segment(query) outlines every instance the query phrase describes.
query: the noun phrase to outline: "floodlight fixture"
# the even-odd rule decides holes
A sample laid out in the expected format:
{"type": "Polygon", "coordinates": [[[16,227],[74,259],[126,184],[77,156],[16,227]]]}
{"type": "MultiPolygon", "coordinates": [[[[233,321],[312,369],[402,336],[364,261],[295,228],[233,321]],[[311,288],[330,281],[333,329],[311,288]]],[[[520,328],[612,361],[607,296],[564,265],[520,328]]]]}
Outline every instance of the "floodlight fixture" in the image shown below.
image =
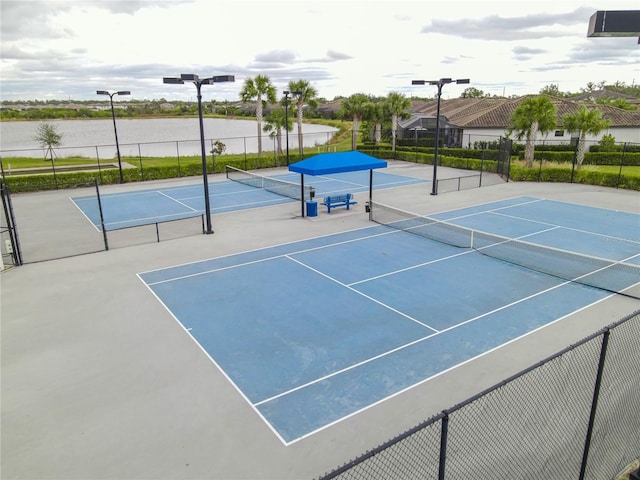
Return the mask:
{"type": "Polygon", "coordinates": [[[219,76],[215,76],[211,77],[212,83],[233,82],[235,82],[235,76],[233,75],[223,75],[219,76]]]}
{"type": "Polygon", "coordinates": [[[203,85],[224,82],[235,82],[235,75],[230,75],[214,76],[202,79],[196,74],[190,73],[188,74],[181,74],[180,77],[163,77],[163,84],[183,84],[187,81],[191,82],[196,86],[197,92],[198,109],[200,130],[200,137],[202,164],[205,207],[206,227],[205,234],[213,234],[211,223],[211,211],[208,185],[206,157],[202,104],[201,86],[203,85]]]}
{"type": "Polygon", "coordinates": [[[111,109],[114,128],[116,147],[118,162],[120,183],[123,183],[123,177],[121,159],[117,131],[115,113],[113,102],[113,95],[129,95],[132,93],[129,91],[117,91],[112,93],[108,91],[102,90],[98,90],[95,94],[102,95],[106,95],[110,97],[110,103],[111,109]]]}
{"type": "Polygon", "coordinates": [[[437,195],[437,175],[438,155],[439,145],[440,123],[440,112],[442,87],[446,84],[452,83],[461,84],[466,84],[470,83],[470,79],[467,78],[463,79],[441,78],[438,80],[412,80],[412,85],[426,85],[424,84],[434,85],[438,87],[437,100],[436,127],[435,138],[433,169],[432,190],[431,195],[437,195]]]}

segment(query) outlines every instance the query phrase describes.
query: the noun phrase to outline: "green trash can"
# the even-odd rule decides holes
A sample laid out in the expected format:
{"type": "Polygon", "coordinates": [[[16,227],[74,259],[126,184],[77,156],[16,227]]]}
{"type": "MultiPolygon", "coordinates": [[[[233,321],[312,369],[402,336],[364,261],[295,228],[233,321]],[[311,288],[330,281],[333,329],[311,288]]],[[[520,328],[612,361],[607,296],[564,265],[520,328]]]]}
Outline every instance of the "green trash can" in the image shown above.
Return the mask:
{"type": "Polygon", "coordinates": [[[318,215],[317,202],[313,201],[307,201],[306,204],[306,208],[307,216],[310,217],[315,217],[318,215]]]}

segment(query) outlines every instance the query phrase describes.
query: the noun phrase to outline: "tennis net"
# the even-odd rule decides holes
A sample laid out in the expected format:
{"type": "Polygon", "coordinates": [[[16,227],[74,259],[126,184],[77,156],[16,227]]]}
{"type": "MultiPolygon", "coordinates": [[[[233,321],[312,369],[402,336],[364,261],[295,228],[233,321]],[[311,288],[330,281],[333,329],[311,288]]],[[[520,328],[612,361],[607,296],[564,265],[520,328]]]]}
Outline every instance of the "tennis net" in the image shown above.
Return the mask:
{"type": "Polygon", "coordinates": [[[250,186],[263,189],[276,194],[298,200],[302,200],[303,194],[305,201],[312,199],[313,186],[305,185],[303,190],[300,184],[276,179],[256,174],[242,170],[232,166],[226,165],[226,175],[228,179],[250,186]]]}
{"type": "Polygon", "coordinates": [[[640,299],[640,266],[626,262],[600,258],[533,243],[519,239],[515,239],[471,229],[409,212],[382,204],[371,202],[371,219],[376,223],[400,230],[456,247],[472,249],[484,255],[535,271],[550,275],[564,280],[594,287],[610,292],[640,299]]]}

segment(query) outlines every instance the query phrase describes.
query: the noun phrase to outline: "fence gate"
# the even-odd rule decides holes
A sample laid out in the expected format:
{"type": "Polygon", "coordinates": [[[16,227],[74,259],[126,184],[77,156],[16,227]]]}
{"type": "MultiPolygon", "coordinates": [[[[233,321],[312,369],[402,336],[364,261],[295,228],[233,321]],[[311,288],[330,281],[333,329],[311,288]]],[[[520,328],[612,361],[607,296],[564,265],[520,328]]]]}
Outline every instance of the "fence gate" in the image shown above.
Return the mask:
{"type": "Polygon", "coordinates": [[[15,217],[9,189],[4,181],[0,181],[0,196],[2,200],[2,212],[0,215],[0,269],[4,268],[4,264],[11,264],[17,266],[22,264],[22,259],[15,221],[15,217]]]}
{"type": "Polygon", "coordinates": [[[498,148],[499,151],[498,154],[497,173],[504,179],[508,182],[509,178],[510,168],[510,163],[512,151],[512,140],[505,138],[501,137],[498,148]]]}

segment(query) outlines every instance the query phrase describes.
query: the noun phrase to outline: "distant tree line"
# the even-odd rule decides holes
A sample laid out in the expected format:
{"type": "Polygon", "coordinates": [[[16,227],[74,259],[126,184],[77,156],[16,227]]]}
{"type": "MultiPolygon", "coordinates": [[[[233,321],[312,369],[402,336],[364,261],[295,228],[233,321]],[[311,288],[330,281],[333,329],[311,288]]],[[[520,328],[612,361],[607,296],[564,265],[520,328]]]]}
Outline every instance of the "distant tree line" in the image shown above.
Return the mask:
{"type": "MultiPolygon", "coordinates": [[[[111,113],[107,102],[92,100],[79,101],[71,100],[30,100],[26,101],[1,101],[0,120],[35,120],[101,118],[109,118],[111,113]],[[105,105],[103,110],[95,109],[95,105],[105,105]],[[19,110],[15,107],[25,105],[30,108],[19,110]]],[[[121,117],[176,116],[190,116],[198,114],[196,102],[170,101],[163,98],[157,100],[133,100],[116,104],[116,116],[121,117]]],[[[567,99],[588,93],[604,90],[640,98],[640,85],[627,85],[623,82],[617,81],[612,84],[603,81],[589,83],[577,93],[562,92],[557,84],[550,84],[540,90],[540,94],[567,99]]],[[[248,106],[238,102],[213,100],[202,104],[205,115],[218,115],[230,117],[245,116],[257,116],[257,104],[248,106]]],[[[307,118],[322,118],[337,119],[341,118],[339,111],[330,111],[321,107],[329,101],[316,95],[312,106],[308,103],[301,115],[307,118]]],[[[637,109],[625,99],[604,96],[594,99],[595,103],[609,105],[629,110],[637,109]]],[[[503,97],[496,95],[491,95],[475,87],[469,87],[461,93],[460,98],[472,98],[503,97]]],[[[372,102],[381,102],[386,98],[363,94],[372,102]]],[[[421,97],[413,95],[414,100],[433,100],[433,97],[421,97]]],[[[269,114],[268,102],[264,102],[265,114],[269,114]]],[[[346,100],[351,97],[337,96],[334,100],[346,100]]]]}

